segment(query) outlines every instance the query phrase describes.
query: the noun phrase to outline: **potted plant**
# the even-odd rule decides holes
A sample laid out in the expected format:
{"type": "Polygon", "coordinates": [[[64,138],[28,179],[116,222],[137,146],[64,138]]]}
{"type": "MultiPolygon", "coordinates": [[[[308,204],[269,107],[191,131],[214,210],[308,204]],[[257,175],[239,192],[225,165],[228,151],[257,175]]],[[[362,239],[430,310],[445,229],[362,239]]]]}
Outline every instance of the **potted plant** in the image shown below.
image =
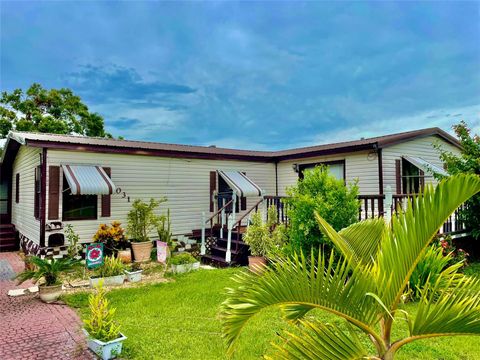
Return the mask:
{"type": "Polygon", "coordinates": [[[95,270],[95,276],[90,278],[90,285],[94,288],[101,280],[106,286],[117,285],[122,285],[125,279],[124,272],[124,265],[121,260],[112,256],[108,256],[104,258],[104,264],[95,270]]]}
{"type": "Polygon", "coordinates": [[[134,263],[130,266],[130,270],[125,270],[125,273],[128,281],[131,282],[137,282],[141,281],[142,277],[142,273],[143,271],[141,268],[139,263],[134,263]]]}
{"type": "Polygon", "coordinates": [[[190,253],[184,253],[175,255],[170,258],[170,262],[171,268],[173,273],[182,273],[187,272],[193,269],[193,264],[197,263],[198,262],[198,266],[197,269],[199,267],[199,263],[190,253]]]}
{"type": "Polygon", "coordinates": [[[125,229],[121,226],[121,222],[117,221],[113,221],[110,225],[104,224],[100,224],[98,229],[93,238],[95,242],[99,242],[104,244],[104,250],[106,255],[115,255],[121,259],[125,263],[131,262],[131,253],[128,240],[125,234],[125,229]]]}
{"type": "Polygon", "coordinates": [[[131,240],[131,244],[135,262],[144,262],[149,261],[153,244],[149,236],[149,234],[157,228],[162,217],[155,214],[155,210],[161,203],[166,201],[166,199],[156,200],[152,198],[148,204],[138,199],[133,202],[131,211],[127,214],[128,222],[127,231],[131,240]]]}
{"type": "Polygon", "coordinates": [[[64,232],[65,238],[66,238],[68,243],[67,252],[67,256],[68,258],[81,260],[81,256],[80,254],[82,250],[82,245],[78,243],[80,242],[80,238],[78,234],[73,230],[73,225],[69,224],[65,226],[64,232]]]}
{"type": "Polygon", "coordinates": [[[59,259],[42,259],[34,255],[29,261],[33,265],[33,269],[27,269],[16,276],[19,284],[31,279],[38,283],[42,278],[45,282],[39,285],[39,295],[41,300],[47,303],[57,301],[62,292],[62,284],[59,278],[61,274],[71,270],[80,264],[79,260],[67,258],[59,259]]]}
{"type": "Polygon", "coordinates": [[[120,331],[120,326],[114,322],[114,317],[116,309],[109,307],[109,303],[105,296],[105,292],[102,281],[95,286],[96,292],[89,296],[89,307],[90,313],[89,318],[84,320],[84,332],[88,338],[88,348],[96,354],[102,359],[106,360],[114,358],[121,354],[122,350],[123,341],[127,339],[120,331]]]}

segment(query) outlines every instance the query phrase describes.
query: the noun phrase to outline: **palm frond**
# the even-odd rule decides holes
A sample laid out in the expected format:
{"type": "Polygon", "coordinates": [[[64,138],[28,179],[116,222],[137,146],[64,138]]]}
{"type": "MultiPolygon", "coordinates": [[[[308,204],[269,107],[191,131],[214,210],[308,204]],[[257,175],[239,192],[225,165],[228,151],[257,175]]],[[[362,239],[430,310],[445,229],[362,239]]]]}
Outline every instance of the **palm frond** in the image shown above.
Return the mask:
{"type": "Polygon", "coordinates": [[[302,321],[296,333],[286,332],[283,337],[285,341],[282,345],[275,345],[276,351],[273,356],[266,356],[267,359],[274,360],[290,360],[294,359],[301,360],[352,360],[363,359],[367,357],[367,352],[363,346],[358,336],[353,331],[345,332],[340,329],[336,326],[331,324],[324,324],[317,322],[302,321]]]}
{"type": "Polygon", "coordinates": [[[319,308],[342,317],[367,332],[373,332],[369,327],[376,319],[380,307],[373,297],[364,295],[370,292],[374,292],[374,284],[368,272],[363,269],[351,269],[346,259],[341,259],[335,264],[333,251],[328,260],[321,251],[316,261],[312,254],[311,262],[307,261],[303,256],[296,256],[292,259],[277,259],[261,276],[248,272],[241,273],[234,278],[237,284],[236,289],[227,289],[229,297],[222,305],[221,313],[223,318],[224,333],[230,353],[233,351],[233,345],[243,327],[250,318],[265,308],[272,306],[277,306],[282,309],[286,320],[296,320],[300,318],[313,308],[319,308]]]}
{"type": "Polygon", "coordinates": [[[378,287],[381,291],[381,298],[388,307],[394,310],[402,295],[412,273],[422,257],[425,250],[447,218],[465,201],[480,191],[480,177],[476,175],[460,175],[443,180],[434,189],[431,185],[426,187],[423,196],[416,197],[408,206],[407,210],[392,218],[392,230],[382,245],[375,265],[378,278],[378,287]]]}
{"type": "Polygon", "coordinates": [[[442,275],[436,281],[432,289],[428,289],[430,287],[427,283],[427,289],[423,290],[423,295],[420,301],[417,314],[413,323],[412,332],[411,336],[438,335],[469,334],[480,334],[480,279],[476,279],[461,275],[458,277],[453,277],[448,274],[442,275]]]}
{"type": "Polygon", "coordinates": [[[382,218],[371,219],[356,223],[338,232],[337,232],[317,213],[315,213],[316,218],[323,233],[327,236],[349,261],[352,266],[359,264],[371,264],[375,259],[380,245],[387,234],[388,228],[385,222],[382,218]]]}

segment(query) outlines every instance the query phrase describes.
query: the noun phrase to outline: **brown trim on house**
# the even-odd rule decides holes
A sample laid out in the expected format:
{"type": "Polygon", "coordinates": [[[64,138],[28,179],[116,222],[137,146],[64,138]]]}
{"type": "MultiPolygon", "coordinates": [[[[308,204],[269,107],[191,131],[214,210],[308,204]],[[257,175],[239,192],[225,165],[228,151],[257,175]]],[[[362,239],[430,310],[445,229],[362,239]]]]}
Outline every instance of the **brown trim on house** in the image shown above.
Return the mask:
{"type": "Polygon", "coordinates": [[[400,159],[396,159],[395,162],[395,166],[396,186],[396,194],[402,194],[402,166],[401,161],[400,159]]]}
{"type": "Polygon", "coordinates": [[[283,155],[276,156],[275,159],[279,161],[291,160],[302,159],[321,156],[342,154],[359,151],[370,150],[374,148],[374,144],[368,143],[369,144],[342,147],[325,149],[306,152],[301,152],[293,154],[283,155]]]}
{"type": "MultiPolygon", "coordinates": [[[[101,198],[101,217],[110,217],[111,215],[111,195],[102,195],[101,198]]],[[[104,167],[103,169],[107,175],[111,178],[111,168],[109,167],[104,167]]],[[[111,194],[113,190],[111,187],[110,183],[107,179],[103,179],[109,184],[110,192],[111,194]]],[[[102,177],[104,176],[99,169],[100,174],[101,173],[102,177]]]]}
{"type": "Polygon", "coordinates": [[[382,150],[380,147],[377,151],[378,167],[379,188],[379,193],[381,196],[384,192],[383,175],[383,165],[382,150]]]}
{"type": "Polygon", "coordinates": [[[215,208],[215,202],[213,198],[213,195],[217,187],[217,171],[210,171],[210,208],[210,212],[213,212],[215,208]]]}
{"type": "Polygon", "coordinates": [[[59,208],[60,186],[60,166],[49,166],[48,169],[49,188],[48,191],[48,220],[55,220],[59,219],[59,208]]]}
{"type": "Polygon", "coordinates": [[[40,217],[40,247],[45,247],[45,234],[46,212],[46,196],[47,174],[47,148],[42,148],[41,175],[41,186],[40,217]]]}
{"type": "Polygon", "coordinates": [[[15,190],[16,190],[15,195],[15,201],[17,204],[21,201],[19,199],[20,197],[20,173],[16,173],[15,180],[16,187],[15,190]]]}

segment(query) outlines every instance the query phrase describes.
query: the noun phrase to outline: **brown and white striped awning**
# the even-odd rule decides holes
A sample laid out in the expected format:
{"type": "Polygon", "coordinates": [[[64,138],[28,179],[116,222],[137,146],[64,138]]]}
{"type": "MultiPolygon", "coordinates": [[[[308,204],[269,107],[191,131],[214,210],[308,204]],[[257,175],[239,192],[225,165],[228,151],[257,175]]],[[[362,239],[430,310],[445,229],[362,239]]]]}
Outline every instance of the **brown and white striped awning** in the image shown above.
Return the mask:
{"type": "Polygon", "coordinates": [[[71,193],[74,195],[106,195],[113,194],[117,188],[101,166],[93,165],[62,165],[63,172],[70,187],[71,193]]]}
{"type": "Polygon", "coordinates": [[[263,190],[244,174],[238,171],[230,171],[218,170],[218,173],[239,197],[255,197],[263,195],[263,190]]]}

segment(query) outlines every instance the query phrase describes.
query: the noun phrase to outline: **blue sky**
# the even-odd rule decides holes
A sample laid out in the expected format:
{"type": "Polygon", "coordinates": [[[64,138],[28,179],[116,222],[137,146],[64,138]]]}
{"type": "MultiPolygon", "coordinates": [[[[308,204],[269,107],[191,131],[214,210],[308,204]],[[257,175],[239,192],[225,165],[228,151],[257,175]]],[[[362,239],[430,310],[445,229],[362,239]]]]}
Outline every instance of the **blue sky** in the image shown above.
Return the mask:
{"type": "Polygon", "coordinates": [[[338,141],[438,125],[446,130],[463,118],[480,134],[480,2],[335,2],[239,2],[59,2],[15,2],[1,1],[0,89],[26,88],[34,81],[48,87],[70,87],[81,96],[90,108],[104,116],[108,132],[132,139],[256,149],[275,149],[338,141]]]}

